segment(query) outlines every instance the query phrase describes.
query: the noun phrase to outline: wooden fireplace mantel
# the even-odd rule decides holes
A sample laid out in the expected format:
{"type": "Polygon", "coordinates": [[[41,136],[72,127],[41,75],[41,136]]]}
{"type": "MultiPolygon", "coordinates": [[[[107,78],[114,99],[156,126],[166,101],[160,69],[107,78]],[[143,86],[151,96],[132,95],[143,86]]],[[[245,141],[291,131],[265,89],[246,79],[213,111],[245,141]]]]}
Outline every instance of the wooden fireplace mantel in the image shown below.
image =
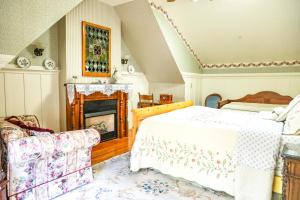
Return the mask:
{"type": "MultiPolygon", "coordinates": [[[[88,101],[103,100],[117,100],[117,118],[118,122],[117,131],[118,135],[116,139],[111,140],[103,142],[93,147],[92,154],[92,165],[120,154],[127,152],[129,148],[128,147],[128,108],[127,104],[128,100],[128,94],[120,90],[116,91],[110,95],[107,95],[100,92],[95,92],[89,95],[85,95],[77,91],[75,86],[74,93],[74,98],[71,104],[67,97],[66,107],[67,130],[79,130],[85,128],[84,123],[84,103],[88,101]]],[[[66,87],[69,84],[65,84],[66,87]]],[[[67,92],[68,87],[65,91],[67,92]]]]}

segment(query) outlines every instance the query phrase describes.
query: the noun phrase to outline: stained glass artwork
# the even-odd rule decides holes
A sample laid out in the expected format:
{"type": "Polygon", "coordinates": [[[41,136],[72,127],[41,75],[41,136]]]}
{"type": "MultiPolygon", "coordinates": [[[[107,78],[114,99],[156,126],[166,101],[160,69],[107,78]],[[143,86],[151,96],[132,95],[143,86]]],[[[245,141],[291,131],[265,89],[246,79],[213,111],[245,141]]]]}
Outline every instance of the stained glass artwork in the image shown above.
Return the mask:
{"type": "Polygon", "coordinates": [[[82,39],[82,64],[83,76],[111,76],[111,29],[106,27],[86,22],[83,22],[82,33],[83,38],[82,39]]]}

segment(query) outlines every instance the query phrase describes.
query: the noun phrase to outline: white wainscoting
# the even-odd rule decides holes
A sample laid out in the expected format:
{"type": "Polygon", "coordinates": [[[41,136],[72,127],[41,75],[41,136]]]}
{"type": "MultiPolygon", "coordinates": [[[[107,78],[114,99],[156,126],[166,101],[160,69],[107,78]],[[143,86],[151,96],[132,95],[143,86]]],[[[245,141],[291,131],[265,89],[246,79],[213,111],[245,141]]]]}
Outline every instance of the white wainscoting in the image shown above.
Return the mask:
{"type": "Polygon", "coordinates": [[[239,98],[247,94],[252,94],[261,91],[273,91],[279,93],[283,95],[288,95],[293,97],[300,94],[300,73],[261,73],[227,74],[204,74],[182,73],[186,81],[186,100],[190,99],[194,100],[193,97],[200,97],[202,103],[204,103],[206,96],[212,93],[218,93],[225,99],[232,99],[239,98]],[[189,85],[192,85],[192,89],[190,89],[189,85]]]}
{"type": "Polygon", "coordinates": [[[43,127],[52,129],[56,131],[60,131],[60,127],[59,122],[60,119],[59,114],[59,104],[58,71],[32,70],[18,70],[4,69],[0,71],[0,117],[4,117],[14,115],[36,115],[38,118],[41,126],[43,127]]]}
{"type": "Polygon", "coordinates": [[[184,73],[182,75],[185,82],[185,100],[191,100],[193,101],[195,105],[201,105],[201,78],[200,74],[190,73],[184,73]]]}
{"type": "Polygon", "coordinates": [[[4,77],[4,73],[1,73],[0,71],[0,117],[4,117],[6,114],[5,99],[5,89],[4,80],[5,82],[4,77]]]}

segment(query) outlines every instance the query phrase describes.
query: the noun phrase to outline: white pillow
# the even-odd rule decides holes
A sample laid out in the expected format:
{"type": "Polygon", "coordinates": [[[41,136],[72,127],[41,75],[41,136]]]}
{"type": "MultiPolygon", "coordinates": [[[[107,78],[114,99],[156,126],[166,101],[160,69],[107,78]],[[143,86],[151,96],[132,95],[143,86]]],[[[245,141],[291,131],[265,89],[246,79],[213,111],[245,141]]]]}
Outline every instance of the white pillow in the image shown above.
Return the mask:
{"type": "Polygon", "coordinates": [[[257,112],[264,111],[273,111],[273,109],[279,106],[286,106],[288,105],[270,104],[255,103],[239,102],[232,102],[230,103],[225,105],[221,108],[224,109],[234,110],[245,111],[257,112]]]}
{"type": "Polygon", "coordinates": [[[286,118],[285,124],[284,125],[284,134],[300,134],[300,103],[298,103],[288,114],[286,118]]]}
{"type": "Polygon", "coordinates": [[[279,116],[275,113],[270,111],[261,111],[258,113],[258,117],[262,119],[271,120],[277,120],[275,119],[279,116]]]}
{"type": "Polygon", "coordinates": [[[295,97],[289,104],[286,108],[284,112],[281,112],[281,113],[276,120],[277,121],[282,121],[286,120],[288,113],[291,112],[296,105],[300,104],[300,95],[299,95],[295,97]]]}

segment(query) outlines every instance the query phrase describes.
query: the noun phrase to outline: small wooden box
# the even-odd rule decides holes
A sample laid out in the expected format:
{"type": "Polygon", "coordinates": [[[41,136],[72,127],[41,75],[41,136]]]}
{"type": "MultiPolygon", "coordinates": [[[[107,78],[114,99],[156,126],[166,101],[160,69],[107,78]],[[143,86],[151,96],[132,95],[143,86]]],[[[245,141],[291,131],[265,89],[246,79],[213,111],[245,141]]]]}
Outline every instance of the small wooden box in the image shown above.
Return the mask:
{"type": "Polygon", "coordinates": [[[299,200],[300,198],[300,143],[299,145],[291,144],[286,144],[284,147],[283,151],[282,156],[284,160],[283,173],[283,188],[282,199],[285,200],[299,200]]]}

